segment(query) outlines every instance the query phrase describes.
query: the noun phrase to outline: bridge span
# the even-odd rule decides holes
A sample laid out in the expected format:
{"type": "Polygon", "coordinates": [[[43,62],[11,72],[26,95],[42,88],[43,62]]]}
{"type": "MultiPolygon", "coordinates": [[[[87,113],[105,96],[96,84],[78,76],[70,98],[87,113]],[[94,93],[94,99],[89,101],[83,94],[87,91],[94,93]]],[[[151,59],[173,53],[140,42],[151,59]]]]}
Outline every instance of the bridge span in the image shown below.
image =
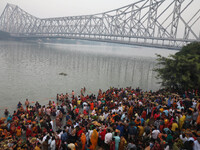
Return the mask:
{"type": "Polygon", "coordinates": [[[17,38],[66,38],[90,40],[128,44],[157,47],[179,49],[183,46],[191,42],[198,41],[200,42],[200,8],[193,6],[200,0],[168,0],[170,1],[162,0],[136,0],[136,2],[132,4],[113,10],[97,14],[80,16],[73,16],[54,18],[39,18],[31,15],[15,5],[7,4],[3,12],[0,17],[0,30],[10,33],[11,36],[17,38]],[[198,8],[197,11],[193,8],[198,8]]]}

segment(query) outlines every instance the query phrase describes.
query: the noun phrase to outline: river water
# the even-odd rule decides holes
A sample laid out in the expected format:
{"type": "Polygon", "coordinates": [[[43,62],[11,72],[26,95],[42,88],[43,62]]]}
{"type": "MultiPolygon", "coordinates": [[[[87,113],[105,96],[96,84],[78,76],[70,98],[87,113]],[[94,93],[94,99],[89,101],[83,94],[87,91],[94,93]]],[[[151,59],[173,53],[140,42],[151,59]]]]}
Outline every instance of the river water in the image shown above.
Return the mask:
{"type": "Polygon", "coordinates": [[[69,93],[73,90],[78,94],[80,94],[80,89],[85,86],[88,94],[97,92],[99,88],[106,90],[111,86],[114,87],[124,87],[131,86],[134,88],[139,87],[145,90],[157,90],[162,87],[156,83],[159,81],[155,78],[156,74],[153,70],[156,64],[156,58],[155,53],[167,56],[176,52],[175,50],[171,50],[133,46],[122,45],[118,44],[98,43],[89,42],[83,43],[76,41],[70,44],[48,43],[40,43],[0,41],[0,100],[1,104],[0,106],[1,114],[7,106],[9,110],[16,109],[17,102],[21,101],[23,104],[27,97],[33,104],[36,100],[43,104],[47,104],[49,100],[55,99],[57,93],[69,93]],[[67,76],[59,75],[62,72],[67,74],[67,76]]]}

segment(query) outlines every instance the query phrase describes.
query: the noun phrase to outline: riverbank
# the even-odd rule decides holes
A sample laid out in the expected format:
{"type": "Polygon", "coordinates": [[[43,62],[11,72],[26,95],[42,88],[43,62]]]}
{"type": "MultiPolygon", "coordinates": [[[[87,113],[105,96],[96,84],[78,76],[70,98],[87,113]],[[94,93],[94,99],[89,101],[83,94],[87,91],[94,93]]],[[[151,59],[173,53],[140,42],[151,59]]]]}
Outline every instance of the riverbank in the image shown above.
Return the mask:
{"type": "Polygon", "coordinates": [[[89,95],[85,94],[86,89],[81,89],[81,94],[78,95],[73,92],[64,94],[58,94],[55,100],[51,101],[46,105],[42,105],[37,102],[33,103],[26,101],[26,107],[19,103],[17,109],[13,114],[12,112],[6,117],[1,118],[1,125],[0,132],[1,136],[0,143],[3,149],[15,148],[36,149],[68,149],[86,149],[103,149],[107,150],[115,148],[121,150],[126,149],[159,149],[190,148],[194,148],[200,146],[200,99],[196,99],[197,93],[189,91],[183,94],[173,93],[164,90],[155,92],[144,92],[139,89],[133,89],[129,88],[111,88],[105,91],[99,90],[97,95],[91,94],[89,95]]]}

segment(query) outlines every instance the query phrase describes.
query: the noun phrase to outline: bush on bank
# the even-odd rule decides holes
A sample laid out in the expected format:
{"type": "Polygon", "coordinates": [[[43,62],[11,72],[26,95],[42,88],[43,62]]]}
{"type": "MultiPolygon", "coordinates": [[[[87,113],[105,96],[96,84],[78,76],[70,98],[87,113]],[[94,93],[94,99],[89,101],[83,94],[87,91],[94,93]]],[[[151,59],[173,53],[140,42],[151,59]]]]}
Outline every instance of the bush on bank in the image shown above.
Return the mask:
{"type": "Polygon", "coordinates": [[[164,57],[160,55],[157,55],[158,66],[155,70],[158,74],[157,78],[161,78],[161,84],[166,88],[173,90],[182,91],[191,89],[198,90],[200,89],[200,42],[193,42],[183,47],[180,51],[173,55],[167,56],[169,57],[164,57]]]}

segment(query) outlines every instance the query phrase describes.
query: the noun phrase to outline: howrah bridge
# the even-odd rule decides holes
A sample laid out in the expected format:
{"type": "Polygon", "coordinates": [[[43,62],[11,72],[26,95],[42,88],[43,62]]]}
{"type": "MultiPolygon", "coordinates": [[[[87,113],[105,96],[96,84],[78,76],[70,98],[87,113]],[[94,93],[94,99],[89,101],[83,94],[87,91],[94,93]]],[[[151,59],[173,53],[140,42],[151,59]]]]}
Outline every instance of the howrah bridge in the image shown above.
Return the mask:
{"type": "Polygon", "coordinates": [[[36,38],[61,38],[78,39],[99,41],[125,44],[129,44],[165,48],[179,49],[183,46],[191,42],[200,41],[200,9],[195,6],[198,0],[135,0],[135,2],[129,5],[120,8],[105,12],[91,15],[73,16],[53,18],[38,18],[28,13],[15,5],[7,4],[3,12],[0,17],[0,30],[10,33],[11,36],[15,38],[23,38],[27,39],[36,38]]]}

